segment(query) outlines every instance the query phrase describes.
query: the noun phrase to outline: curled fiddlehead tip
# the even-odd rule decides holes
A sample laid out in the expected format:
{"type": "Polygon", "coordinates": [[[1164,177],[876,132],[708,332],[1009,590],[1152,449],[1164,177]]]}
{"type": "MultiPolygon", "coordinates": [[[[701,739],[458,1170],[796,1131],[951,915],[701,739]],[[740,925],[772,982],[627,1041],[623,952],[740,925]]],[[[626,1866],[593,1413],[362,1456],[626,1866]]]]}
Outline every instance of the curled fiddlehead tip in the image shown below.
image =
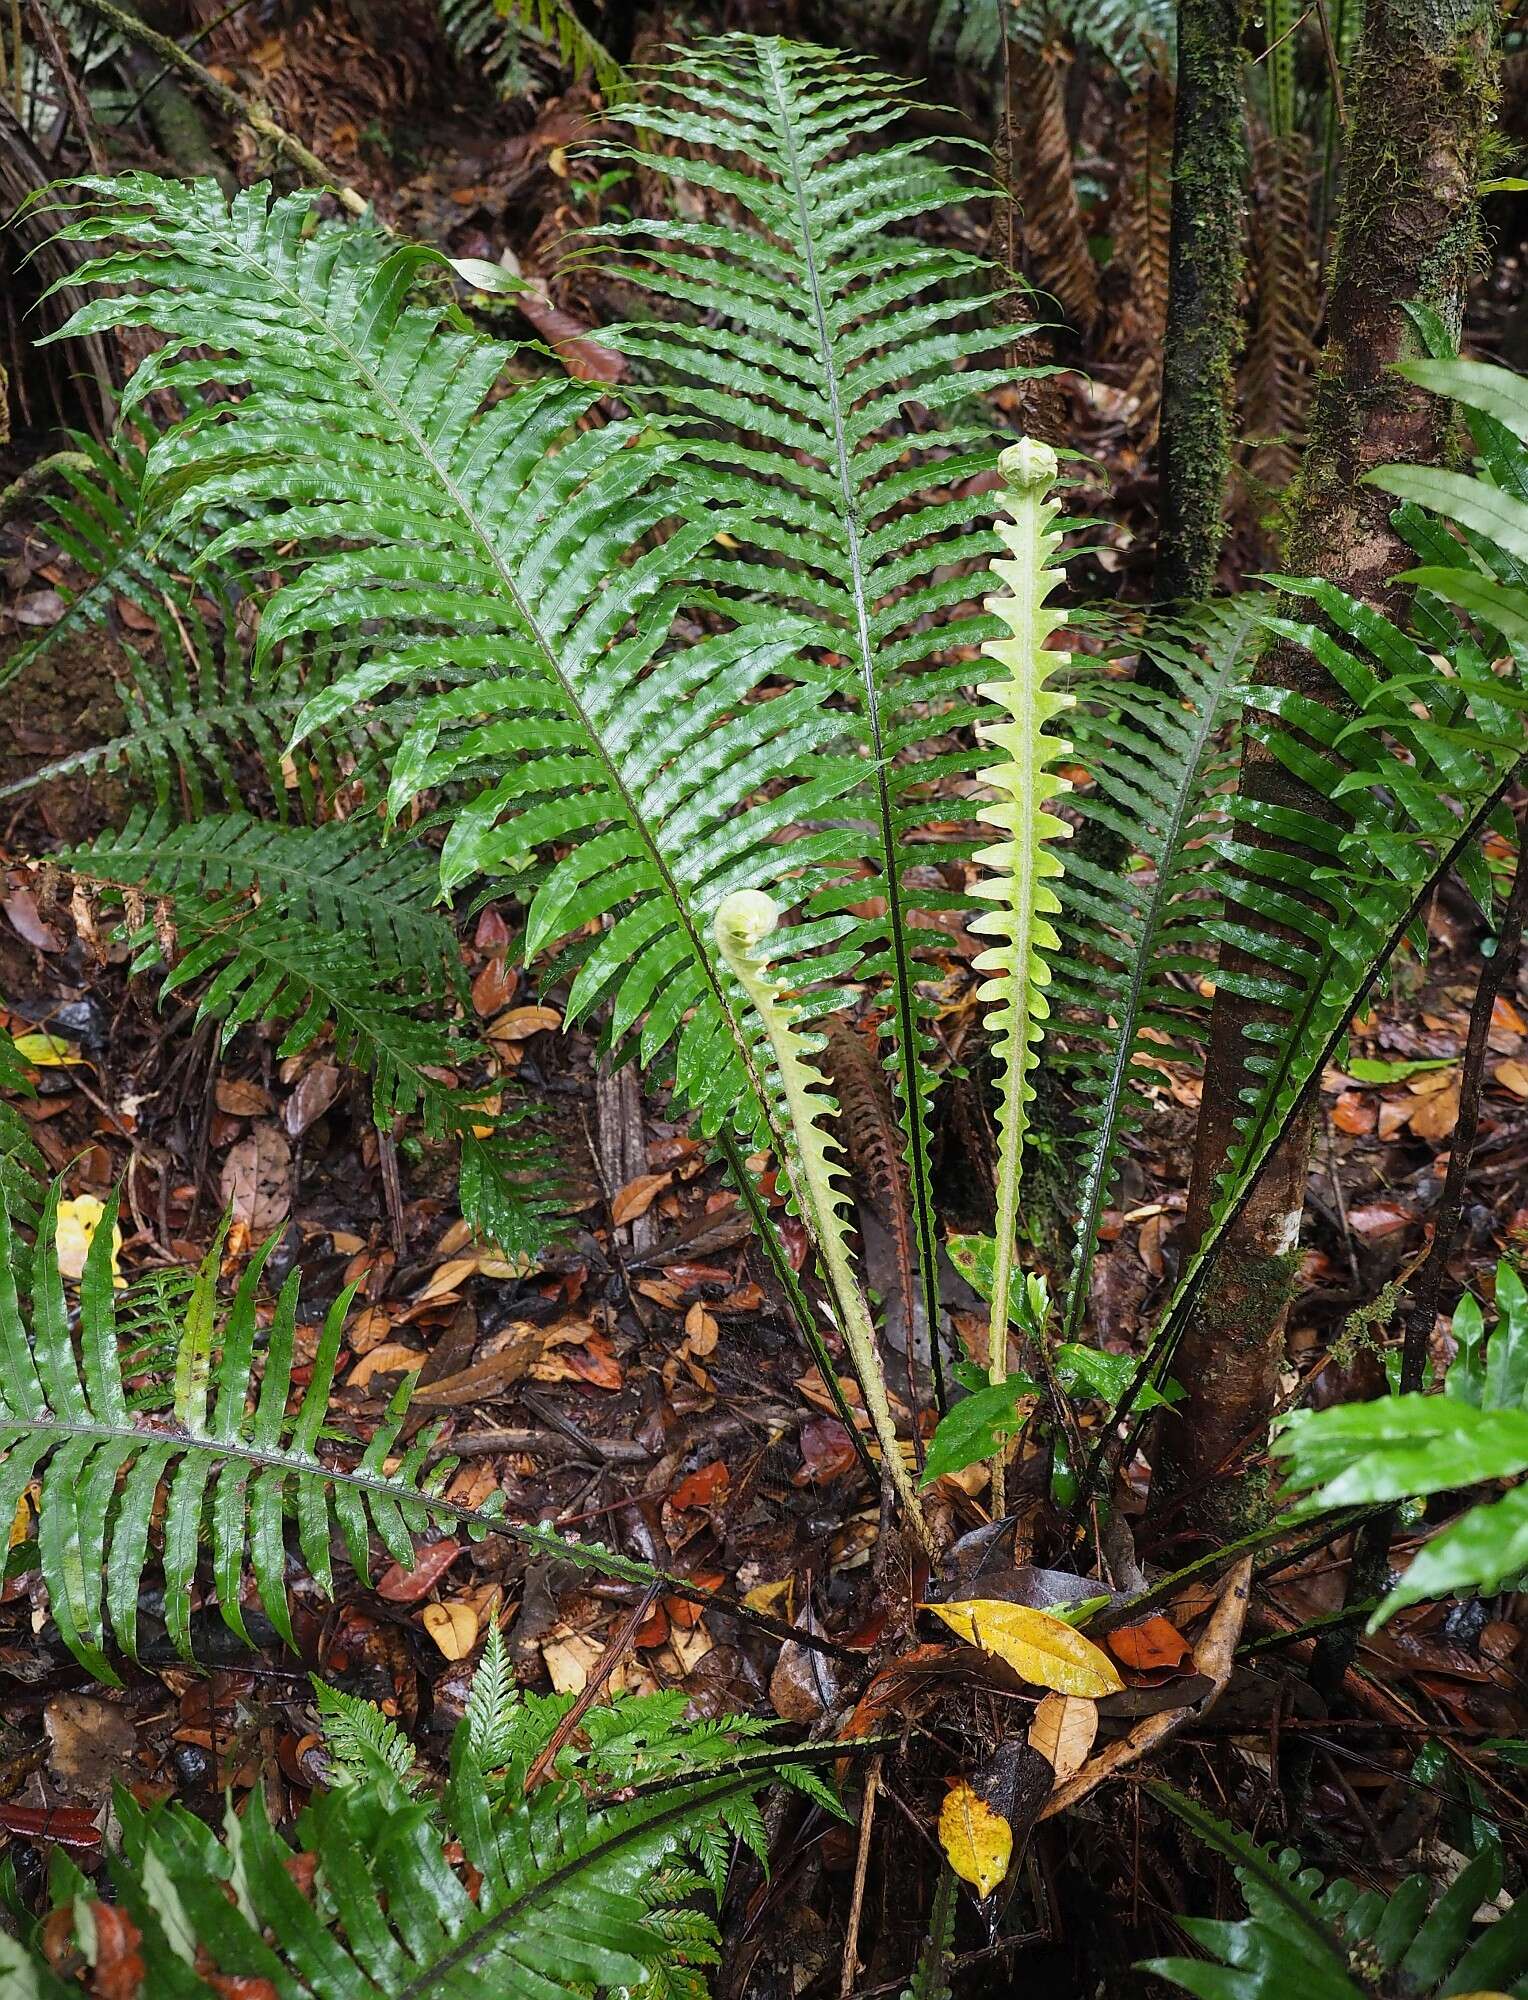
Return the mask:
{"type": "Polygon", "coordinates": [[[1009,485],[1019,490],[1048,488],[1055,480],[1059,470],[1058,458],[1054,450],[1040,440],[1025,436],[1001,452],[998,461],[999,470],[1009,485]]]}
{"type": "Polygon", "coordinates": [[[780,915],[779,905],[761,890],[745,889],[733,892],[724,899],[715,912],[713,925],[718,944],[725,953],[741,950],[750,953],[777,928],[780,915]]]}
{"type": "Polygon", "coordinates": [[[1021,492],[1033,486],[1050,486],[1061,468],[1051,447],[1036,438],[1020,438],[1017,444],[1011,444],[1002,452],[998,452],[998,472],[1021,492]]]}

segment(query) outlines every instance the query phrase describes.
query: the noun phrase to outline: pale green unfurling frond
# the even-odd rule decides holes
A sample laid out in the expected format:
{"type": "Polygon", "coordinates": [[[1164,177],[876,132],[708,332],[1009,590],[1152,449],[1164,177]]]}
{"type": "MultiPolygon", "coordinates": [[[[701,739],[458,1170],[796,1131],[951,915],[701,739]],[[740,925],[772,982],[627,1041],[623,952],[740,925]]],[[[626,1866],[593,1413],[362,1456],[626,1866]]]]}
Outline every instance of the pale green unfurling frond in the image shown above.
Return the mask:
{"type": "MultiPolygon", "coordinates": [[[[1060,510],[1051,493],[1058,462],[1050,448],[1026,437],[1003,453],[999,463],[1009,487],[1004,502],[1009,519],[998,526],[1010,557],[992,565],[1008,594],[988,598],[986,608],[1006,622],[1012,636],[985,642],[982,651],[1003,669],[1003,678],[984,684],[979,692],[1002,708],[1008,720],[978,725],[981,741],[1002,753],[1002,761],[981,775],[998,796],[979,816],[1003,837],[975,857],[990,871],[973,891],[994,905],[971,924],[972,931],[998,941],[976,958],[976,969],[988,975],[978,995],[985,1006],[999,1075],[999,1149],[995,1272],[989,1336],[989,1375],[995,1384],[1004,1380],[1023,1150],[1034,1087],[1030,1077],[1048,1008],[1049,958],[1060,946],[1052,920],[1061,910],[1053,883],[1063,869],[1052,844],[1071,830],[1050,808],[1069,785],[1054,769],[1070,746],[1045,728],[1074,701],[1050,682],[1071,655],[1045,646],[1063,618],[1047,601],[1062,573],[1051,565],[1061,543],[1054,525],[1060,510]]],[[[1001,1503],[1000,1467],[995,1467],[994,1503],[1001,1503]]]]}
{"type": "Polygon", "coordinates": [[[728,895],[715,912],[714,933],[720,954],[748,997],[765,1030],[778,1072],[788,1114],[785,1173],[818,1256],[883,1457],[910,1522],[927,1548],[930,1534],[900,1450],[879,1360],[871,1311],[852,1266],[839,1145],[825,1125],[834,1106],[810,1060],[811,1044],[793,1017],[778,982],[759,957],[760,945],[776,930],[780,912],[771,898],[759,891],[744,890],[728,895]]]}

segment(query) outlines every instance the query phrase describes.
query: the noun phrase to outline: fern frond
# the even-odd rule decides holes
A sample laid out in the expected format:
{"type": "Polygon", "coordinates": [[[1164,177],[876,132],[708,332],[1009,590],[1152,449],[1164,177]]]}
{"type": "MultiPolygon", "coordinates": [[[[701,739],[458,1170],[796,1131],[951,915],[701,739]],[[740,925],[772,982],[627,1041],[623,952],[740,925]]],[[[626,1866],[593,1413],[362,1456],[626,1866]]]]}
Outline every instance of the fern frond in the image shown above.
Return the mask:
{"type": "Polygon", "coordinates": [[[781,881],[815,865],[841,835],[779,842],[786,828],[818,815],[851,781],[851,762],[826,755],[834,725],[809,681],[766,697],[765,681],[797,675],[798,631],[777,621],[761,630],[741,605],[735,623],[672,655],[666,650],[684,579],[714,534],[707,501],[674,446],[633,421],[591,428],[596,390],[550,379],[494,400],[506,350],[443,325],[439,308],[409,304],[410,280],[431,253],[311,221],[311,197],[277,200],[130,176],[83,185],[96,210],[64,234],[122,244],[82,268],[85,286],[136,278],[138,291],[95,300],[74,317],[74,330],[125,323],[157,325],[169,341],[134,377],[130,395],[218,378],[248,392],[168,433],[150,453],[150,493],[171,525],[224,513],[235,517],[204,553],[208,562],[282,547],[285,578],[260,621],[261,654],[360,631],[361,664],[310,700],[299,729],[304,736],[395,688],[423,688],[392,770],[395,811],[428,786],[465,787],[441,856],[446,889],[477,873],[517,878],[537,849],[573,842],[537,888],[528,917],[529,950],[606,926],[579,963],[567,1010],[574,1021],[608,1003],[609,1037],[618,1046],[641,1023],[641,1052],[649,1064],[671,1050],[680,1099],[754,1143],[770,1135],[751,1032],[726,989],[710,936],[709,913],[741,879],[781,881]]]}
{"type": "MultiPolygon", "coordinates": [[[[1011,637],[985,641],[983,651],[1005,674],[979,690],[1008,719],[978,725],[979,740],[1001,754],[1003,761],[981,774],[999,802],[980,808],[979,818],[1003,837],[974,858],[988,870],[973,892],[995,906],[970,923],[972,934],[1001,940],[979,954],[973,968],[986,976],[978,991],[993,1044],[997,1070],[999,1142],[995,1262],[989,1338],[989,1377],[995,1386],[1006,1380],[1010,1296],[1017,1250],[1020,1186],[1034,1067],[1046,1018],[1051,957],[1061,944],[1052,920],[1062,909],[1055,886],[1063,868],[1053,844],[1072,830],[1054,811],[1054,803],[1071,785],[1054,770],[1071,747],[1050,728],[1075,699],[1050,683],[1070,663],[1069,653],[1048,650],[1046,642],[1064,620],[1048,599],[1063,575],[1053,564],[1060,550],[1059,505],[1051,495],[1058,464],[1051,448],[1027,438],[1004,451],[999,462],[1008,487],[1003,501],[1009,519],[998,530],[1010,556],[992,565],[1007,594],[987,598],[987,609],[1007,623],[1011,637]]],[[[995,1470],[996,1504],[1001,1512],[1001,1482],[995,1470]]]]}
{"type": "Polygon", "coordinates": [[[1143,1119],[1165,1063],[1201,1064],[1209,1027],[1205,986],[1215,975],[1215,941],[1208,925],[1221,914],[1216,839],[1224,830],[1223,789],[1231,777],[1231,757],[1223,746],[1224,726],[1246,675],[1255,621],[1249,612],[1211,610],[1194,626],[1149,631],[1142,648],[1155,670],[1156,681],[1104,679],[1080,684],[1073,718],[1074,756],[1094,780],[1076,806],[1127,858],[1119,868],[1101,865],[1086,841],[1069,852],[1060,892],[1063,951],[1054,964],[1052,992],[1060,1041],[1050,1052],[1076,1088],[1080,1160],[1074,1259],[1060,1318],[1062,1340],[1076,1340],[1086,1317],[1098,1230],[1113,1191],[1122,1145],[1143,1119]]]}
{"type": "Polygon", "coordinates": [[[958,1901],[958,1880],[948,1865],[940,1867],[936,1883],[928,1933],[910,1985],[904,1989],[900,2000],[951,2000],[947,1966],[953,1940],[958,1901]]]}
{"type": "Polygon", "coordinates": [[[12,1099],[32,1099],[36,1094],[25,1065],[9,1036],[0,1032],[0,1205],[13,1217],[30,1226],[35,1219],[41,1196],[45,1164],[24,1116],[12,1099]]]}
{"type": "Polygon", "coordinates": [[[502,95],[515,95],[520,87],[517,33],[526,31],[577,78],[591,73],[608,105],[619,101],[628,84],[622,67],[578,17],[568,0],[440,0],[441,20],[458,61],[475,60],[496,81],[502,95]]]}
{"type": "Polygon", "coordinates": [[[1278,490],[1288,485],[1296,470],[1315,369],[1315,337],[1320,315],[1311,244],[1309,147],[1298,131],[1273,132],[1254,147],[1253,176],[1260,195],[1253,208],[1252,265],[1257,310],[1241,373],[1244,434],[1254,441],[1251,467],[1258,478],[1278,490]]]}
{"type": "Polygon", "coordinates": [[[760,947],[776,930],[780,911],[762,891],[744,890],[733,893],[718,909],[714,920],[718,949],[757,1014],[769,1040],[787,1111],[784,1127],[789,1134],[782,1158],[788,1183],[819,1260],[883,1456],[883,1464],[925,1549],[933,1553],[928,1528],[898,1441],[879,1359],[873,1317],[851,1260],[842,1148],[829,1127],[833,1104],[809,1058],[821,1047],[821,1038],[804,1036],[777,978],[760,960],[760,947]]]}
{"type": "Polygon", "coordinates": [[[1131,273],[1130,312],[1120,318],[1121,337],[1138,349],[1142,334],[1155,352],[1165,335],[1168,290],[1174,97],[1171,83],[1153,73],[1132,96],[1120,130],[1120,184],[1116,199],[1115,252],[1131,273]]]}
{"type": "Polygon", "coordinates": [[[1412,1875],[1389,1897],[1337,1877],[1327,1883],[1292,1850],[1264,1850],[1168,1784],[1148,1780],[1145,1788],[1156,1802],[1185,1824],[1205,1845],[1232,1865],[1250,1915],[1241,1923],[1185,1917],[1179,1925],[1207,1954],[1204,1960],[1171,1958],[1148,1961],[1139,1968],[1207,2000],[1253,2000],[1264,1994],[1300,1992],[1314,2000],[1362,2000],[1377,1984],[1427,2000],[1429,1996],[1504,1990],[1528,1969],[1528,1898],[1518,1898],[1504,1916],[1476,1934],[1475,1909],[1495,1898],[1501,1886],[1502,1860],[1498,1842],[1486,1842],[1435,1902],[1427,1876],[1412,1875]]]}
{"type": "MultiPolygon", "coordinates": [[[[104,771],[123,771],[152,785],[156,803],[201,815],[211,787],[229,808],[241,808],[248,781],[260,775],[279,816],[285,819],[293,793],[309,817],[315,809],[315,782],[329,793],[366,775],[380,751],[362,717],[343,711],[301,760],[288,764],[285,749],[303,705],[352,662],[343,647],[317,646],[306,659],[284,653],[261,676],[252,673],[237,618],[256,580],[200,562],[205,535],[168,531],[147,502],[149,451],[122,434],[113,451],[76,434],[78,464],[69,469],[70,496],[46,500],[50,531],[91,580],[68,600],[63,617],[11,660],[18,672],[71,630],[109,628],[118,599],[130,603],[153,628],[149,643],[121,638],[131,677],[117,686],[126,726],[107,743],[85,746],[0,789],[0,799],[104,771]]],[[[161,433],[142,422],[151,446],[161,433]]]]}
{"type": "MultiPolygon", "coordinates": [[[[179,955],[163,982],[164,997],[205,978],[198,1015],[221,1023],[224,1046],[239,1028],[257,1020],[282,1025],[281,1055],[298,1056],[330,1032],[337,1059],[372,1071],[374,1114],[379,1125],[421,1111],[432,1136],[470,1122],[468,1100],[431,1076],[482,1053],[431,1017],[461,982],[454,934],[427,902],[434,885],[429,859],[418,849],[380,850],[363,825],[343,821],[316,828],[287,828],[233,813],[181,824],[139,811],[84,849],[62,851],[55,859],[79,879],[166,901],[179,955]]],[[[134,971],[143,971],[164,957],[163,924],[140,931],[134,971]]]]}
{"type": "Polygon", "coordinates": [[[1098,270],[1089,245],[1074,171],[1073,144],[1065,106],[1062,59],[1052,46],[1033,49],[1021,40],[1010,53],[1014,71],[1014,164],[1017,177],[1014,192],[1022,208],[1024,245],[1028,265],[1040,287],[1055,298],[1067,320],[1084,334],[1093,327],[1101,311],[1098,270]]]}
{"type": "MultiPolygon", "coordinates": [[[[1399,943],[1431,885],[1452,865],[1479,882],[1478,837],[1495,816],[1502,790],[1528,750],[1522,689],[1483,662],[1476,673],[1453,673],[1371,607],[1322,582],[1285,580],[1285,589],[1311,599],[1326,621],[1318,628],[1268,614],[1266,628],[1309,649],[1358,712],[1352,717],[1284,689],[1251,687],[1246,730],[1325,797],[1329,817],[1238,798],[1227,803],[1232,830],[1223,843],[1220,882],[1228,913],[1207,926],[1222,946],[1218,983],[1258,1003],[1258,1016],[1249,1027],[1251,1081],[1207,1227],[1176,1286],[1152,1344],[1159,1371],[1186,1321],[1228,1226],[1303,1096],[1337,1047],[1377,971],[1399,943]],[[1239,837],[1243,828],[1293,844],[1299,860],[1285,848],[1239,837]]],[[[1454,625],[1455,657],[1469,659],[1469,642],[1454,625]]]]}
{"type": "Polygon", "coordinates": [[[623,233],[634,257],[627,274],[685,317],[609,336],[658,375],[712,504],[736,512],[724,523],[739,552],[704,552],[702,573],[730,602],[769,607],[774,630],[793,620],[797,646],[837,663],[822,680],[840,699],[861,760],[855,823],[818,851],[847,879],[806,906],[822,913],[870,903],[883,913],[858,917],[845,945],[857,955],[854,976],[887,989],[890,1056],[906,1137],[921,1297],[931,1325],[937,1322],[936,1239],[930,1190],[927,1113],[933,1082],[919,986],[918,931],[954,899],[926,885],[959,848],[929,839],[926,788],[950,767],[926,749],[933,734],[973,720],[964,667],[949,656],[994,630],[972,607],[971,567],[994,552],[986,499],[971,481],[991,469],[990,427],[974,399],[1008,378],[986,363],[1013,331],[989,320],[1003,282],[978,260],[910,233],[911,222],[983,192],[977,177],[943,166],[927,143],[882,140],[902,106],[905,88],[855,60],[785,41],[735,36],[690,47],[625,116],[661,146],[641,156],[650,170],[726,204],[726,221],[640,220],[623,233]],[[947,426],[922,442],[909,436],[901,414],[911,399],[947,426]]]}
{"type": "Polygon", "coordinates": [[[59,1637],[95,1677],[116,1683],[105,1649],[109,1633],[122,1653],[137,1659],[139,1597],[162,1487],[165,1493],[159,1552],[167,1633],[177,1652],[190,1659],[193,1587],[208,1522],[212,1591],[228,1628],[248,1644],[243,1591],[246,1566],[264,1614],[290,1646],[293,1642],[287,1599],[284,1512],[295,1511],[297,1541],[310,1574],[326,1594],[333,1591],[332,1537],[338,1530],[357,1575],[367,1580],[373,1534],[395,1562],[413,1564],[413,1536],[432,1524],[452,1524],[475,1538],[493,1531],[628,1581],[651,1582],[645,1565],[447,1501],[440,1491],[455,1461],[430,1462],[436,1432],[425,1431],[391,1464],[407,1411],[406,1384],[370,1441],[348,1464],[319,1456],[351,1292],[341,1295],[325,1322],[306,1387],[293,1385],[298,1274],[282,1288],[256,1375],[256,1291],[273,1239],[249,1262],[219,1336],[215,1322],[216,1255],[205,1264],[186,1308],[176,1358],[174,1404],[126,1399],[119,1342],[119,1303],[110,1266],[114,1198],[92,1240],[81,1284],[77,1357],[55,1251],[57,1183],[44,1205],[31,1264],[30,1311],[23,1315],[14,1272],[11,1223],[0,1206],[0,1501],[13,1519],[20,1495],[39,1478],[38,1559],[59,1637]]]}
{"type": "Polygon", "coordinates": [[[325,1746],[330,1758],[329,1784],[355,1787],[370,1785],[379,1787],[387,1797],[406,1797],[417,1790],[414,1749],[402,1727],[375,1704],[329,1686],[314,1674],[312,1681],[325,1746]]]}

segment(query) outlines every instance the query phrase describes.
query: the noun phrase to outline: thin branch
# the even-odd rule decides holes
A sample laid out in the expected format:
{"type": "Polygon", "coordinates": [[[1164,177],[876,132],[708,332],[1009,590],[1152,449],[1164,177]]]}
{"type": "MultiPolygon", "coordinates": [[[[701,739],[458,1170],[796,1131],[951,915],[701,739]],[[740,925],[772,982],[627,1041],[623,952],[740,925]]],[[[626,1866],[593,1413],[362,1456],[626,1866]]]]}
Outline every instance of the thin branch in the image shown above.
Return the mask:
{"type": "Polygon", "coordinates": [[[365,214],[367,205],[363,197],[292,134],[274,122],[266,112],[244,99],[169,37],[158,32],[110,0],[78,0],[86,10],[159,58],[162,63],[193,81],[228,121],[243,125],[273,146],[306,180],[331,190],[344,208],[355,217],[365,214]]]}

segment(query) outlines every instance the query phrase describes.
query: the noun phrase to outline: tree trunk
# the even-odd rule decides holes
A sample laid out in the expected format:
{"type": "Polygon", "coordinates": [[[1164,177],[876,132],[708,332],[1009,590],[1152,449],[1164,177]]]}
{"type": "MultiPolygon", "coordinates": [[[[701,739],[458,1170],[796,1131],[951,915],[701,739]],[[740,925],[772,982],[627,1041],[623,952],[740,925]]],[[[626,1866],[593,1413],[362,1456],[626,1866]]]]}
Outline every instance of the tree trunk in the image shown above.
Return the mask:
{"type": "MultiPolygon", "coordinates": [[[[1494,100],[1494,45],[1491,0],[1371,0],[1347,96],[1354,109],[1328,333],[1284,560],[1290,572],[1319,575],[1394,614],[1405,594],[1390,579],[1412,556],[1388,520],[1392,499],[1359,481],[1382,463],[1436,461],[1450,421],[1449,406],[1391,373],[1392,363],[1419,350],[1407,305],[1427,304],[1457,331],[1476,234],[1475,182],[1494,100]]],[[[1221,1535],[1245,1519],[1251,1499],[1244,1480],[1219,1477],[1245,1444],[1261,1445],[1272,1409],[1292,1288],[1314,1104],[1295,1118],[1221,1253],[1210,1294],[1181,1346],[1173,1369],[1188,1395],[1160,1435],[1154,1470],[1153,1505],[1175,1504],[1196,1529],[1221,1535]]],[[[1215,1003],[1186,1227],[1192,1240],[1203,1230],[1232,1139],[1240,1091],[1250,1086],[1245,1031],[1257,1012],[1251,1004],[1225,991],[1215,1003]]],[[[1317,811],[1322,803],[1257,745],[1247,745],[1240,782],[1244,797],[1317,811]]],[[[1259,679],[1337,707],[1340,693],[1309,654],[1280,643],[1260,663],[1259,679]]]]}
{"type": "Polygon", "coordinates": [[[1222,501],[1228,466],[1232,363],[1240,332],[1239,293],[1243,267],[1246,158],[1242,77],[1245,0],[1178,0],[1177,86],[1173,148],[1169,276],[1159,456],[1161,495],[1156,595],[1169,602],[1204,599],[1213,588],[1223,534],[1222,501]]]}

